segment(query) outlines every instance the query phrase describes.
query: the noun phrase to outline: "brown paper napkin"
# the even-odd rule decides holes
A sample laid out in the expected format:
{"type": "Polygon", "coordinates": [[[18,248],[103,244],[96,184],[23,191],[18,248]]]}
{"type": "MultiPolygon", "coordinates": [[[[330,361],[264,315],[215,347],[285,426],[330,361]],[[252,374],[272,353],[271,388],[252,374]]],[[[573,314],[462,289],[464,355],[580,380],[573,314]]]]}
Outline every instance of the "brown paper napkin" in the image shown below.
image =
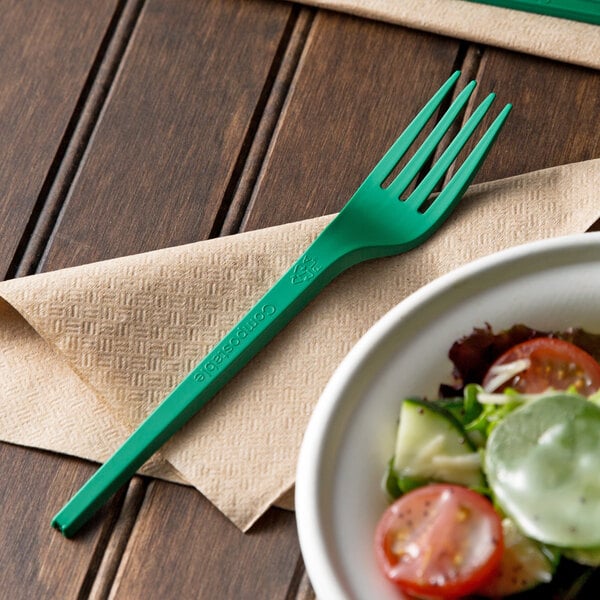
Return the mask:
{"type": "Polygon", "coordinates": [[[328,9],[351,13],[360,16],[402,25],[412,28],[484,44],[500,47],[570,63],[600,69],[600,26],[554,17],[476,3],[465,0],[298,0],[302,3],[328,9]]]}
{"type": "MultiPolygon", "coordinates": [[[[103,462],[156,404],[263,294],[332,218],[324,217],[302,222],[13,280],[0,285],[0,439],[103,462]]],[[[241,529],[247,529],[268,507],[293,486],[297,454],[309,416],[328,378],[355,342],[385,312],[423,284],[476,257],[531,240],[584,231],[600,216],[600,159],[546,170],[472,187],[449,222],[424,246],[405,255],[358,265],[335,281],[222,391],[142,470],[146,473],[195,486],[241,529]]]]}

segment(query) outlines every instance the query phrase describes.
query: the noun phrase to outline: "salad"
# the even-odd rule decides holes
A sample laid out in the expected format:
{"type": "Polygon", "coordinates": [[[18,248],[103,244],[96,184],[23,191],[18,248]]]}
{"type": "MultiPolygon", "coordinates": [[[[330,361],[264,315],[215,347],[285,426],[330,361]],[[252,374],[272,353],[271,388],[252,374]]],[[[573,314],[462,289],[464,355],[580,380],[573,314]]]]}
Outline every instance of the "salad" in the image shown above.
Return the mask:
{"type": "Polygon", "coordinates": [[[395,451],[387,467],[383,485],[390,501],[375,530],[375,554],[382,572],[408,596],[429,599],[452,598],[596,598],[600,556],[600,336],[578,329],[561,332],[544,332],[518,325],[497,334],[490,327],[478,328],[454,344],[449,353],[455,368],[453,385],[441,384],[438,399],[406,398],[401,403],[395,451]]]}

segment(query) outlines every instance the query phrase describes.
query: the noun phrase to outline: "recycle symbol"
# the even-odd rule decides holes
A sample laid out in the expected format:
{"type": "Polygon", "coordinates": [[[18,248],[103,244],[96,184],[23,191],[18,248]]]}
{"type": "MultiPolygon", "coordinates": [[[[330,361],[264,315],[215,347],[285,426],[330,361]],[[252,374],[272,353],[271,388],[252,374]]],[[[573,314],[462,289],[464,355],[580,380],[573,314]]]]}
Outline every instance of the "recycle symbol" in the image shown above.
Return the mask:
{"type": "Polygon", "coordinates": [[[307,281],[313,278],[318,273],[320,269],[315,259],[307,256],[303,258],[303,260],[294,267],[291,280],[293,284],[299,284],[307,281]]]}

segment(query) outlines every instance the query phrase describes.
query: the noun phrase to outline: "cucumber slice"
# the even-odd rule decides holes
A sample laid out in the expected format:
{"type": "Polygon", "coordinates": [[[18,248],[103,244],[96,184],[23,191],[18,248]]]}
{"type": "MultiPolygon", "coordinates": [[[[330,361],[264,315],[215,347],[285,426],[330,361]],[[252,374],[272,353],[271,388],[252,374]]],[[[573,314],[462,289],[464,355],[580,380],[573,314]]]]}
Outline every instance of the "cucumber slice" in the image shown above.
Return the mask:
{"type": "Polygon", "coordinates": [[[435,481],[459,484],[470,487],[481,487],[484,483],[479,454],[473,447],[459,422],[448,412],[432,403],[418,399],[405,399],[401,408],[393,467],[400,478],[404,477],[425,482],[435,481]]]}
{"type": "Polygon", "coordinates": [[[595,567],[600,566],[600,546],[595,548],[574,548],[566,549],[562,552],[566,558],[583,565],[595,567]]]}
{"type": "Polygon", "coordinates": [[[525,535],[551,545],[570,548],[591,548],[600,546],[600,425],[600,408],[583,397],[570,394],[558,394],[536,400],[517,409],[505,417],[493,430],[488,440],[484,464],[489,484],[500,506],[525,535]]]}
{"type": "Polygon", "coordinates": [[[533,588],[541,584],[550,582],[557,565],[558,561],[551,558],[540,545],[522,534],[511,519],[505,518],[502,522],[504,545],[504,551],[498,571],[491,580],[478,591],[478,595],[493,598],[499,598],[525,591],[533,588]]]}

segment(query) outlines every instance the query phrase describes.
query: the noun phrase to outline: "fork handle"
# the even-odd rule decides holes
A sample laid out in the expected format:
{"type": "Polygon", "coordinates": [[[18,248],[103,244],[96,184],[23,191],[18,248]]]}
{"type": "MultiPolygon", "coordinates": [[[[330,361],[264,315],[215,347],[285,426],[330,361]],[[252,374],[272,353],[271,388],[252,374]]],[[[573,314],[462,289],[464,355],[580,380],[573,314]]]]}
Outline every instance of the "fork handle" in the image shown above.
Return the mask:
{"type": "Polygon", "coordinates": [[[146,461],[206,403],[305,306],[331,281],[341,272],[363,259],[341,242],[335,234],[337,227],[335,218],[292,266],[261,299],[155,409],[56,515],[51,524],[68,537],[72,536],[146,461]]]}

